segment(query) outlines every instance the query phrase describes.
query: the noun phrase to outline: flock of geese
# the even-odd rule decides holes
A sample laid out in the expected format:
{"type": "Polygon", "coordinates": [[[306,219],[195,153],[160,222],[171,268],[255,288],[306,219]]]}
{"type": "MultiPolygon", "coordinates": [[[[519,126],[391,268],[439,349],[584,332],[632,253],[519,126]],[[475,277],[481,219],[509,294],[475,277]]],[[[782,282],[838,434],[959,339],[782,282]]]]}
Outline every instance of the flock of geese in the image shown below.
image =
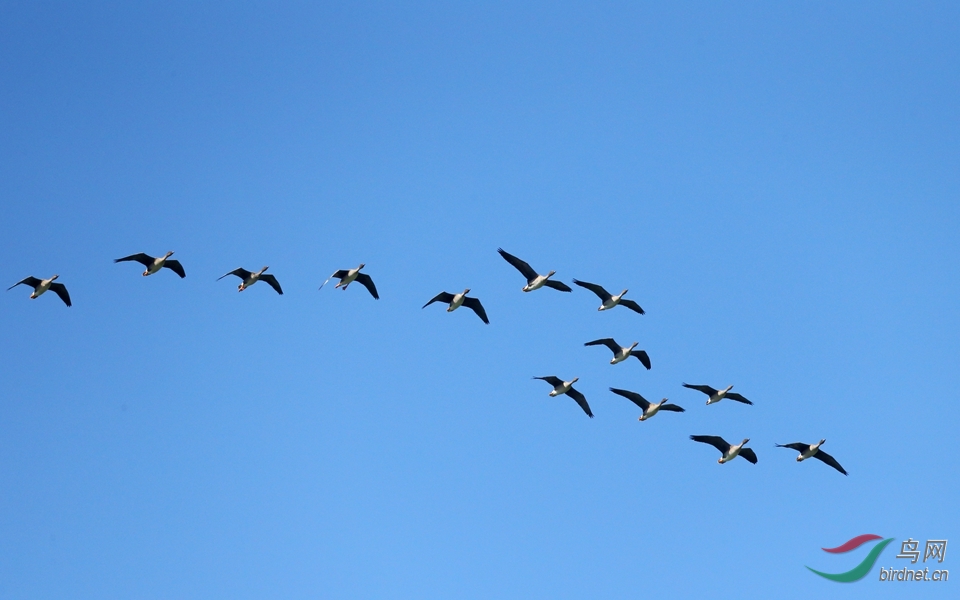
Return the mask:
{"type": "MultiPolygon", "coordinates": [[[[525,277],[527,282],[521,291],[529,292],[548,287],[561,292],[572,292],[572,288],[562,282],[551,279],[555,271],[541,275],[526,262],[498,248],[499,254],[525,277]]],[[[720,436],[702,435],[690,435],[691,440],[713,446],[722,454],[717,463],[724,464],[739,456],[756,465],[758,459],[753,449],[746,447],[749,437],[736,444],[730,444],[720,436]]],[[[141,276],[150,276],[167,267],[181,278],[186,278],[185,270],[179,261],[170,258],[174,253],[170,251],[159,258],[140,253],[116,259],[114,263],[137,262],[146,267],[141,276]]],[[[600,285],[573,279],[573,283],[594,293],[601,301],[598,311],[603,311],[622,306],[641,315],[646,314],[638,303],[624,297],[628,290],[624,289],[620,294],[613,295],[600,285]]],[[[490,322],[483,306],[478,298],[467,296],[468,288],[458,293],[440,292],[426,303],[423,308],[437,302],[448,304],[447,313],[464,306],[472,310],[486,325],[490,322]]],[[[623,389],[609,388],[611,392],[632,401],[642,412],[639,421],[646,421],[661,412],[686,412],[683,408],[664,399],[657,403],[650,402],[638,393],[623,389]]],[[[651,369],[651,361],[646,351],[636,349],[638,342],[624,348],[610,337],[586,342],[584,346],[606,346],[614,354],[609,364],[616,364],[635,356],[647,370],[651,369]]],[[[8,291],[20,285],[32,287],[31,299],[35,299],[52,290],[68,307],[72,305],[66,286],[56,281],[60,275],[54,275],[48,279],[27,277],[10,287],[8,291]]],[[[335,287],[345,290],[350,284],[356,282],[365,287],[375,300],[380,298],[372,277],[360,271],[366,266],[361,263],[357,268],[337,270],[321,285],[319,289],[332,279],[340,279],[335,287]]],[[[566,395],[575,401],[588,417],[594,416],[584,395],[572,386],[580,379],[576,377],[568,381],[552,375],[532,378],[545,381],[553,387],[550,397],[566,395]]],[[[825,439],[813,444],[799,442],[774,445],[798,451],[797,463],[814,457],[847,476],[846,471],[833,457],[821,449],[825,439]]],[[[277,277],[266,272],[269,267],[265,266],[256,272],[238,268],[219,277],[217,281],[233,274],[241,280],[237,290],[241,292],[262,280],[282,296],[283,292],[277,277]]],[[[748,405],[754,404],[739,393],[731,392],[733,384],[721,390],[709,386],[683,383],[683,387],[701,392],[707,396],[707,406],[726,399],[748,405]]]]}

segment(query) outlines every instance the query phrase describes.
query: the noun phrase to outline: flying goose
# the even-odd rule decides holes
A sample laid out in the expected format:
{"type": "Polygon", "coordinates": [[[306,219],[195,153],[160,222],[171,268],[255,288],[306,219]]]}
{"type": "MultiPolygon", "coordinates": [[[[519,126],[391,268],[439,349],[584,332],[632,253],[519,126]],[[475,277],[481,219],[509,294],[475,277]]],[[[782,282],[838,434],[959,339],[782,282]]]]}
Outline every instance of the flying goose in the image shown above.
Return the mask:
{"type": "Polygon", "coordinates": [[[457,294],[452,294],[445,292],[441,292],[424,305],[422,309],[435,302],[441,302],[449,304],[446,312],[451,312],[462,306],[466,306],[475,312],[481,319],[484,323],[489,324],[489,320],[483,307],[478,299],[465,296],[471,290],[468,288],[462,292],[457,294]]]}
{"type": "Polygon", "coordinates": [[[371,277],[366,274],[360,273],[360,269],[364,268],[365,264],[361,263],[357,268],[348,270],[342,269],[336,271],[320,286],[319,290],[332,278],[340,279],[340,282],[334,287],[346,290],[349,284],[356,281],[365,287],[376,300],[380,298],[371,277]]]}
{"type": "Polygon", "coordinates": [[[800,453],[796,459],[798,463],[812,457],[820,460],[845,475],[848,474],[839,463],[830,455],[820,449],[820,446],[826,441],[822,438],[818,444],[807,444],[798,442],[781,445],[775,444],[776,447],[780,447],[794,449],[800,453]]]}
{"type": "Polygon", "coordinates": [[[694,385],[683,383],[683,387],[700,391],[708,396],[707,405],[715,403],[726,398],[732,400],[746,404],[752,405],[753,403],[738,393],[731,393],[732,385],[722,390],[718,390],[706,385],[694,385]]]}
{"type": "Polygon", "coordinates": [[[585,288],[593,292],[601,299],[602,303],[598,310],[601,311],[612,309],[619,304],[642,315],[646,313],[635,301],[624,299],[623,296],[629,291],[625,289],[618,295],[612,295],[600,285],[594,284],[573,279],[573,283],[577,285],[585,288]]]}
{"type": "Polygon", "coordinates": [[[31,287],[35,290],[30,296],[31,299],[35,299],[50,289],[55,292],[69,308],[72,304],[68,292],[64,284],[54,283],[54,280],[58,279],[59,275],[55,274],[50,279],[41,280],[34,277],[27,277],[9,288],[8,291],[19,285],[24,284],[31,287]]]}
{"type": "Polygon", "coordinates": [[[648,354],[643,350],[632,350],[639,344],[635,341],[630,347],[621,347],[611,338],[604,338],[585,343],[585,346],[605,345],[615,354],[609,364],[616,364],[625,360],[631,356],[637,357],[647,370],[651,370],[651,363],[648,354]]]}
{"type": "Polygon", "coordinates": [[[545,286],[564,292],[571,292],[572,288],[561,282],[548,279],[555,274],[554,270],[545,275],[541,275],[531,268],[528,263],[508,253],[499,247],[498,252],[505,260],[516,268],[527,279],[527,284],[522,289],[523,293],[533,291],[545,286]]]}
{"type": "Polygon", "coordinates": [[[544,377],[533,377],[533,379],[544,380],[555,388],[548,394],[552,397],[565,394],[574,399],[577,403],[590,418],[594,416],[583,394],[571,387],[580,378],[575,378],[566,382],[555,376],[548,376],[544,377]]]}
{"type": "Polygon", "coordinates": [[[654,416],[661,410],[675,412],[686,412],[683,408],[677,405],[667,403],[667,398],[663,398],[660,403],[652,403],[643,398],[640,394],[626,390],[614,388],[610,387],[610,391],[631,401],[639,407],[644,413],[638,419],[644,421],[654,416]]]}
{"type": "Polygon", "coordinates": [[[743,446],[750,440],[746,438],[739,444],[735,445],[731,445],[722,438],[718,436],[692,435],[689,438],[694,441],[709,444],[715,447],[722,453],[722,457],[717,462],[721,464],[728,462],[739,456],[744,458],[753,464],[757,464],[757,457],[753,450],[743,446]]]}
{"type": "Polygon", "coordinates": [[[218,281],[230,275],[234,275],[240,278],[242,281],[237,290],[240,292],[261,280],[267,283],[279,294],[283,294],[281,287],[274,275],[263,273],[270,267],[264,266],[260,271],[255,273],[241,268],[239,268],[225,274],[216,280],[218,281]]]}
{"type": "Polygon", "coordinates": [[[144,277],[155,273],[165,267],[170,269],[182,278],[185,278],[185,272],[180,262],[176,260],[167,260],[175,252],[169,251],[164,256],[155,258],[144,253],[140,253],[121,258],[114,259],[114,263],[130,261],[138,262],[145,266],[146,270],[142,273],[144,277]]]}

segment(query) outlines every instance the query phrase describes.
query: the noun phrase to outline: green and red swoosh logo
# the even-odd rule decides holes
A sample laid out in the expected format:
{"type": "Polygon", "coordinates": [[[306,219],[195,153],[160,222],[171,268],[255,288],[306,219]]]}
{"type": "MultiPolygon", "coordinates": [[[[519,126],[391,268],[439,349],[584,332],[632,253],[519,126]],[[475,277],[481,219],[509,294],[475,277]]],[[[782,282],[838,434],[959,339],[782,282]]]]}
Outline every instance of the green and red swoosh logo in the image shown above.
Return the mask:
{"type": "Polygon", "coordinates": [[[864,534],[855,537],[835,548],[821,548],[827,553],[841,553],[848,552],[869,542],[883,539],[875,545],[861,563],[849,571],[835,574],[831,573],[826,573],[807,567],[810,571],[824,578],[839,582],[853,582],[863,578],[872,568],[880,555],[893,538],[882,539],[881,536],[870,534],[864,534]]]}

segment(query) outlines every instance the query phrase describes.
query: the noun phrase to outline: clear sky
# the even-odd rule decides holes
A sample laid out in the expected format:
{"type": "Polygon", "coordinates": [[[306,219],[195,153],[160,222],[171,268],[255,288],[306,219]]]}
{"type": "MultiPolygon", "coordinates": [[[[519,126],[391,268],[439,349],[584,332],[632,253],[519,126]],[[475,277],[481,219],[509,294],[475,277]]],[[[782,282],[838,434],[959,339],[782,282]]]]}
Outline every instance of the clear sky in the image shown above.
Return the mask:
{"type": "Polygon", "coordinates": [[[0,590],[2,598],[370,598],[955,597],[958,583],[880,584],[876,570],[856,584],[820,580],[804,566],[837,573],[853,566],[866,550],[835,557],[820,551],[864,532],[895,538],[877,566],[909,566],[894,557],[902,539],[950,539],[944,564],[960,580],[960,459],[956,450],[960,353],[960,10],[955,3],[559,3],[303,4],[3,3],[0,19],[0,285],[58,273],[74,299],[68,309],[51,293],[31,302],[23,285],[0,295],[0,590]],[[597,311],[598,299],[585,290],[521,292],[523,278],[495,253],[499,246],[568,283],[574,277],[629,292],[648,312],[597,311]],[[691,433],[750,439],[760,462],[717,465],[718,452],[688,439],[691,433]],[[608,350],[582,346],[600,336],[640,344],[654,362],[650,372],[634,361],[610,366],[608,350]],[[437,293],[470,287],[492,321],[423,304],[437,293]],[[184,263],[187,279],[110,261],[139,251],[159,256],[170,249],[184,263]],[[316,289],[333,271],[363,262],[381,291],[316,289]],[[850,473],[846,478],[818,461],[798,463],[780,443],[821,440],[850,473]],[[638,423],[638,408],[606,390],[613,385],[687,408],[638,423]],[[568,397],[552,398],[540,375],[576,377],[597,418],[588,419],[568,397]],[[261,283],[239,295],[227,270],[265,266],[284,286],[282,298],[261,283]],[[681,382],[736,386],[755,406],[726,401],[711,406],[681,382]]]}

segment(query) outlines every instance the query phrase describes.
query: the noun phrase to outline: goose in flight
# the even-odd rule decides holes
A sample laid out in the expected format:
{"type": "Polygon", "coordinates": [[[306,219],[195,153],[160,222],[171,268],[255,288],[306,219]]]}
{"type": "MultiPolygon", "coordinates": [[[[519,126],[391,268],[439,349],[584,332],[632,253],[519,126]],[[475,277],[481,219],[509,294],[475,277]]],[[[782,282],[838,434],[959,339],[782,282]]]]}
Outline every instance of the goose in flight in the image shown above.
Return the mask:
{"type": "Polygon", "coordinates": [[[552,271],[545,275],[541,275],[531,268],[528,263],[508,253],[501,248],[497,251],[505,260],[516,268],[526,278],[527,283],[522,289],[523,293],[533,291],[545,286],[564,292],[572,292],[572,288],[561,282],[548,279],[556,273],[552,271]]]}
{"type": "Polygon", "coordinates": [[[654,416],[661,410],[675,412],[686,412],[683,408],[674,404],[667,403],[667,398],[663,398],[660,403],[652,403],[643,398],[640,394],[626,390],[614,388],[609,388],[611,392],[626,398],[638,406],[644,412],[639,418],[640,421],[644,421],[654,416]]]}
{"type": "Polygon", "coordinates": [[[718,436],[695,435],[691,435],[690,439],[694,441],[709,444],[715,447],[722,453],[722,457],[717,462],[721,464],[728,462],[739,456],[744,458],[753,464],[757,464],[757,457],[753,450],[743,446],[750,440],[746,437],[740,444],[734,445],[729,444],[722,438],[718,436]]]}
{"type": "Polygon", "coordinates": [[[718,402],[726,398],[732,400],[746,404],[752,405],[753,403],[738,393],[733,393],[729,391],[733,388],[733,384],[722,390],[718,390],[706,385],[694,385],[683,383],[683,387],[699,391],[707,395],[708,399],[706,403],[708,405],[718,402]]]}
{"type": "Polygon", "coordinates": [[[611,309],[618,305],[621,305],[642,315],[646,313],[635,301],[622,298],[629,291],[625,289],[618,295],[612,295],[600,285],[594,284],[573,279],[573,283],[591,291],[601,299],[602,303],[598,310],[602,311],[611,309]]]}
{"type": "Polygon", "coordinates": [[[242,279],[241,283],[238,287],[238,291],[242,292],[247,288],[259,281],[263,281],[267,283],[279,294],[283,294],[281,287],[274,275],[264,273],[269,267],[265,266],[258,272],[253,272],[240,268],[234,270],[225,274],[216,280],[218,281],[230,275],[234,275],[242,279]]]}
{"type": "Polygon", "coordinates": [[[616,364],[625,360],[631,356],[637,357],[647,370],[651,370],[651,363],[648,354],[643,350],[633,350],[639,344],[635,341],[630,347],[621,347],[611,338],[604,338],[585,343],[584,346],[590,346],[603,345],[607,347],[612,351],[614,355],[609,364],[616,364]]]}
{"type": "Polygon", "coordinates": [[[820,446],[826,441],[822,438],[818,444],[807,444],[798,442],[781,445],[775,444],[778,447],[789,448],[800,452],[796,459],[797,462],[801,462],[809,458],[815,458],[834,468],[842,474],[847,475],[847,473],[839,463],[830,455],[820,449],[820,446]]]}
{"type": "Polygon", "coordinates": [[[349,284],[356,281],[365,287],[375,299],[380,299],[374,283],[369,275],[359,272],[366,265],[362,263],[357,268],[348,270],[342,269],[338,270],[329,277],[320,287],[319,290],[332,278],[340,279],[340,282],[334,287],[346,290],[349,284]]]}
{"type": "Polygon", "coordinates": [[[114,259],[114,263],[130,261],[138,262],[147,268],[142,274],[144,277],[155,273],[165,267],[173,271],[181,278],[185,278],[185,272],[180,262],[176,260],[170,260],[169,257],[175,252],[169,251],[164,256],[155,258],[144,253],[140,253],[121,258],[114,259]]]}
{"type": "Polygon", "coordinates": [[[445,292],[441,292],[424,305],[422,309],[435,302],[441,302],[449,304],[446,312],[451,312],[462,306],[466,306],[475,312],[485,324],[489,323],[486,313],[479,299],[465,296],[471,290],[468,288],[462,292],[457,294],[452,294],[445,292]]]}
{"type": "Polygon", "coordinates": [[[532,379],[544,380],[555,388],[548,394],[552,397],[565,394],[574,399],[586,414],[592,419],[594,416],[583,394],[573,388],[573,384],[580,378],[575,378],[566,382],[555,376],[548,376],[544,377],[535,377],[532,379]]]}
{"type": "Polygon", "coordinates": [[[63,302],[69,307],[72,305],[68,292],[65,285],[53,282],[60,276],[56,274],[49,279],[41,280],[34,277],[27,277],[10,287],[7,291],[11,290],[21,284],[28,285],[34,289],[30,296],[31,299],[36,299],[47,291],[51,290],[58,295],[63,302]]]}

